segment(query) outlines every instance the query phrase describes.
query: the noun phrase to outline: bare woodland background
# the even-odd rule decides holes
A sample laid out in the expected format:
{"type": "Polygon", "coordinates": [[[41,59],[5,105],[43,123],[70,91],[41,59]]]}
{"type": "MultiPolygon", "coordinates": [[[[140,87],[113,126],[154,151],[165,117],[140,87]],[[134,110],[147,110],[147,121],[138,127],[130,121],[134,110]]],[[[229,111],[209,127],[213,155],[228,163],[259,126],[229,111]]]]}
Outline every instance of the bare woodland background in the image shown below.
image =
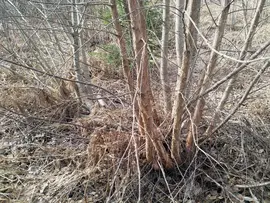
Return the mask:
{"type": "Polygon", "coordinates": [[[93,1],[83,0],[36,0],[0,0],[0,116],[0,202],[7,202],[270,202],[270,183],[269,90],[270,2],[266,0],[227,0],[215,1],[153,0],[149,1],[127,0],[93,1]]]}

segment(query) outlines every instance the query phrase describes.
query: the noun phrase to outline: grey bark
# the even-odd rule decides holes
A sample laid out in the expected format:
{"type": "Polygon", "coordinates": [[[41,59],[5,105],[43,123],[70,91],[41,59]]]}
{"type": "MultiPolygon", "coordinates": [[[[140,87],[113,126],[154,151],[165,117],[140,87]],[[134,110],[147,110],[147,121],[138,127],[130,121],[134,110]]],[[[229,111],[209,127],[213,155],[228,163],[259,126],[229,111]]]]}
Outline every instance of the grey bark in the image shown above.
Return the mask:
{"type": "MultiPolygon", "coordinates": [[[[184,15],[183,12],[185,1],[186,0],[176,0],[175,20],[175,39],[176,55],[177,59],[176,60],[178,68],[180,68],[182,64],[182,60],[184,43],[184,36],[183,19],[184,15]]],[[[175,109],[174,107],[173,110],[172,115],[174,115],[176,114],[175,109]]],[[[174,106],[175,108],[175,105],[174,106]]]]}
{"type": "Polygon", "coordinates": [[[161,61],[160,72],[160,76],[162,87],[163,95],[165,102],[165,104],[164,109],[167,114],[170,114],[172,106],[171,99],[171,90],[169,85],[168,76],[168,70],[167,72],[168,66],[168,49],[169,29],[169,25],[170,5],[170,0],[163,0],[163,3],[165,6],[163,10],[163,21],[161,47],[161,61]]]}
{"type": "MultiPolygon", "coordinates": [[[[187,98],[189,98],[193,81],[193,74],[195,67],[197,59],[198,53],[198,48],[197,44],[198,38],[198,33],[197,28],[196,30],[193,24],[191,26],[190,36],[191,34],[191,40],[190,44],[191,48],[191,56],[190,61],[191,59],[190,70],[188,76],[188,84],[185,95],[186,95],[187,98]]],[[[192,19],[197,27],[199,27],[200,21],[201,2],[202,1],[198,0],[195,6],[192,6],[190,0],[189,9],[189,10],[193,9],[194,11],[193,10],[194,15],[190,17],[192,17],[192,19]]]]}
{"type": "MultiPolygon", "coordinates": [[[[79,0],[72,0],[73,5],[72,8],[71,16],[73,29],[73,56],[74,54],[73,63],[75,71],[75,75],[77,80],[83,82],[90,82],[90,75],[89,77],[87,66],[83,65],[81,67],[80,60],[81,55],[82,51],[81,32],[80,25],[81,27],[80,20],[80,19],[78,7],[79,0]]],[[[79,90],[80,91],[76,92],[78,98],[80,102],[84,102],[86,105],[89,111],[91,110],[91,102],[88,98],[91,93],[91,90],[89,86],[81,84],[77,84],[79,90]]]]}
{"type": "MultiPolygon", "coordinates": [[[[181,139],[181,132],[182,116],[185,106],[185,96],[184,94],[186,90],[187,84],[187,80],[189,72],[190,65],[192,54],[191,56],[191,51],[192,35],[188,33],[193,33],[195,28],[194,27],[191,21],[189,19],[187,27],[184,45],[184,48],[182,64],[178,69],[178,75],[176,87],[176,91],[173,115],[173,129],[171,147],[171,155],[175,160],[177,163],[181,162],[180,154],[181,146],[180,137],[181,139]]],[[[192,19],[194,19],[195,13],[197,11],[196,7],[197,3],[197,0],[191,0],[190,5],[189,14],[192,19]]]]}

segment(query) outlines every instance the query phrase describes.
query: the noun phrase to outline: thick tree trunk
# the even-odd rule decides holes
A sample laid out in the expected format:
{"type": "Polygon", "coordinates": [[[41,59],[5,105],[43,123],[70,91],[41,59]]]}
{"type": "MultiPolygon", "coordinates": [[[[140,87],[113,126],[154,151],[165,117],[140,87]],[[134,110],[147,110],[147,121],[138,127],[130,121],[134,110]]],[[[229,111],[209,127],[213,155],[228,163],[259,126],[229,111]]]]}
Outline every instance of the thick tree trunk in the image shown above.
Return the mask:
{"type": "MultiPolygon", "coordinates": [[[[184,44],[184,29],[183,20],[184,16],[183,12],[184,10],[184,6],[185,0],[176,0],[175,20],[175,38],[176,56],[176,62],[179,69],[182,65],[182,60],[184,44]]],[[[176,114],[175,103],[173,106],[172,113],[172,117],[176,114]]]]}
{"type": "Polygon", "coordinates": [[[120,49],[121,56],[123,69],[125,77],[126,77],[129,89],[129,90],[131,93],[132,100],[133,100],[134,92],[134,85],[133,80],[131,76],[130,67],[129,68],[130,64],[129,64],[126,42],[125,37],[124,37],[121,25],[119,21],[119,17],[117,9],[116,0],[110,0],[112,14],[112,18],[117,34],[118,42],[120,49]]]}
{"type": "Polygon", "coordinates": [[[150,79],[148,69],[149,60],[148,59],[147,43],[146,26],[144,15],[142,9],[139,2],[133,0],[129,0],[128,3],[131,21],[132,27],[133,28],[132,33],[135,53],[136,59],[136,65],[138,77],[137,78],[137,93],[136,97],[139,105],[139,109],[140,115],[143,121],[144,135],[146,139],[146,157],[148,162],[152,163],[154,167],[158,168],[158,161],[160,160],[163,165],[168,168],[172,166],[172,163],[167,153],[164,148],[161,136],[158,132],[155,125],[153,115],[153,107],[152,100],[151,96],[152,94],[150,86],[150,79]]]}
{"type": "MultiPolygon", "coordinates": [[[[194,27],[190,21],[188,21],[188,24],[184,43],[184,47],[183,58],[181,67],[178,68],[178,77],[176,87],[175,104],[174,102],[173,127],[172,139],[171,148],[171,155],[174,160],[179,163],[181,161],[180,156],[181,142],[180,144],[181,132],[182,116],[185,106],[185,96],[184,96],[186,89],[187,85],[187,81],[190,65],[192,55],[191,54],[192,35],[190,33],[194,33],[194,27]]],[[[190,12],[189,14],[191,18],[195,18],[194,17],[196,10],[197,1],[195,0],[191,0],[190,3],[190,12]]]]}
{"type": "MultiPolygon", "coordinates": [[[[72,3],[73,3],[72,7],[71,18],[72,22],[72,26],[73,30],[72,29],[73,39],[73,65],[74,67],[76,80],[81,81],[83,81],[83,75],[80,65],[80,47],[81,45],[79,27],[79,15],[77,6],[78,0],[73,0],[72,3]]],[[[76,91],[76,95],[79,101],[82,102],[81,97],[82,85],[78,83],[79,91],[76,91]]]]}
{"type": "MultiPolygon", "coordinates": [[[[185,95],[188,99],[190,96],[191,88],[194,80],[193,75],[197,59],[198,55],[198,48],[197,44],[198,38],[198,32],[193,23],[191,25],[190,35],[191,33],[192,41],[190,42],[191,50],[191,55],[190,70],[188,76],[188,85],[185,94],[185,95]]],[[[200,23],[200,19],[201,1],[199,0],[197,2],[196,0],[196,5],[192,5],[192,1],[189,1],[189,10],[193,10],[194,15],[191,16],[192,19],[197,27],[199,28],[200,23]]]]}
{"type": "MultiPolygon", "coordinates": [[[[73,29],[73,56],[74,54],[73,64],[75,71],[75,75],[77,80],[82,82],[86,82],[88,83],[90,82],[90,78],[88,72],[89,72],[87,66],[83,65],[82,67],[80,64],[80,58],[82,54],[82,48],[80,24],[80,18],[79,14],[78,5],[79,1],[77,0],[73,0],[72,3],[73,3],[72,8],[71,16],[73,29]]],[[[90,86],[81,84],[77,84],[78,86],[78,91],[76,91],[76,94],[80,102],[81,102],[85,103],[89,111],[91,111],[91,101],[92,100],[88,99],[92,92],[90,86]]]]}
{"type": "Polygon", "coordinates": [[[182,64],[181,68],[178,68],[178,77],[176,87],[176,99],[174,105],[175,113],[173,116],[173,130],[172,134],[171,151],[171,156],[178,164],[181,161],[180,156],[181,144],[180,140],[181,136],[180,134],[182,121],[182,116],[184,109],[185,97],[184,99],[183,93],[186,87],[186,82],[188,75],[188,70],[190,63],[190,51],[185,48],[184,50],[182,64]]]}
{"type": "MultiPolygon", "coordinates": [[[[190,33],[192,37],[192,40],[190,45],[191,47],[192,59],[191,63],[194,67],[195,63],[195,59],[197,54],[197,50],[198,32],[193,23],[191,23],[191,31],[190,33]]],[[[188,1],[190,2],[189,9],[192,10],[193,10],[194,15],[191,15],[191,17],[197,27],[199,27],[200,21],[200,15],[201,5],[201,1],[196,1],[196,5],[192,4],[192,1],[188,1]]],[[[191,11],[190,12],[191,14],[191,11]]]]}
{"type": "Polygon", "coordinates": [[[169,29],[169,24],[170,4],[170,0],[163,0],[163,5],[164,3],[165,7],[163,10],[163,22],[161,46],[161,58],[160,75],[162,87],[163,95],[165,103],[164,109],[167,114],[170,114],[171,112],[172,105],[171,100],[171,92],[170,87],[168,81],[168,70],[167,72],[168,64],[168,49],[169,29]]]}
{"type": "MultiPolygon", "coordinates": [[[[125,13],[127,17],[127,19],[129,23],[128,26],[129,24],[128,30],[130,38],[130,42],[131,46],[133,45],[132,38],[132,32],[131,23],[130,23],[131,21],[129,12],[128,3],[127,1],[129,0],[122,0],[125,13]]],[[[134,69],[132,73],[135,74],[135,73],[134,69]]],[[[132,52],[132,56],[134,56],[134,53],[132,52]]],[[[132,49],[133,52],[134,50],[132,49]]]]}
{"type": "MultiPolygon", "coordinates": [[[[112,15],[112,17],[117,34],[118,42],[120,49],[121,56],[122,62],[123,71],[125,76],[127,80],[129,91],[130,91],[131,101],[134,101],[134,109],[137,120],[139,123],[139,127],[141,134],[144,134],[144,131],[142,127],[143,126],[142,119],[139,113],[139,109],[138,102],[137,100],[134,100],[135,93],[134,92],[134,83],[131,72],[130,67],[130,62],[129,64],[127,49],[126,42],[121,25],[119,21],[119,16],[116,3],[116,0],[110,0],[112,15]]],[[[125,0],[124,1],[126,4],[125,0]]]]}

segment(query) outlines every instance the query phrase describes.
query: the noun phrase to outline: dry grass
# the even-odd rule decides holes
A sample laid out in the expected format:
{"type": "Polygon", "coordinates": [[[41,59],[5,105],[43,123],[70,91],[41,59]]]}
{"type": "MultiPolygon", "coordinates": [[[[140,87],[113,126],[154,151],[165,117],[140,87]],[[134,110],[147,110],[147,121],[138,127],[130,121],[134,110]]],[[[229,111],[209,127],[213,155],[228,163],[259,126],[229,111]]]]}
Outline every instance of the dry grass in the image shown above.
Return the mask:
{"type": "MultiPolygon", "coordinates": [[[[267,200],[270,194],[270,190],[268,186],[250,188],[252,190],[235,187],[235,185],[247,185],[269,181],[269,127],[265,122],[262,112],[268,115],[264,109],[260,110],[261,114],[250,111],[250,115],[257,115],[257,117],[237,117],[219,132],[215,138],[201,145],[196,155],[192,161],[188,161],[174,170],[168,171],[164,174],[160,171],[153,171],[144,161],[144,147],[139,140],[137,129],[132,130],[133,114],[129,106],[124,103],[119,106],[115,106],[112,101],[107,109],[94,108],[91,115],[81,118],[72,117],[72,121],[63,123],[62,116],[55,117],[59,122],[38,118],[45,118],[58,108],[58,112],[63,112],[67,106],[59,104],[58,96],[52,96],[54,103],[39,101],[41,97],[40,90],[30,91],[26,87],[24,93],[13,87],[1,93],[6,95],[3,104],[15,111],[9,112],[2,109],[0,153],[1,159],[0,193],[2,201],[23,202],[135,202],[140,198],[141,202],[170,202],[181,199],[185,202],[191,199],[196,202],[202,199],[206,202],[237,202],[244,198],[250,198],[254,195],[261,200],[267,200]],[[25,99],[23,109],[27,110],[28,116],[26,116],[14,105],[9,106],[8,98],[25,99]],[[132,139],[132,131],[137,141],[137,150],[134,150],[134,143],[132,139]],[[37,119],[29,121],[29,115],[35,115],[37,119]],[[135,151],[140,159],[139,168],[136,160],[135,151]]],[[[112,87],[111,91],[119,95],[124,90],[122,82],[113,80],[104,82],[98,78],[97,83],[112,87]]],[[[255,109],[252,105],[249,109],[255,109]]]]}
{"type": "MultiPolygon", "coordinates": [[[[250,191],[235,187],[235,185],[246,185],[265,182],[269,179],[269,127],[259,120],[243,118],[230,123],[220,131],[216,139],[202,145],[191,164],[179,166],[181,168],[167,171],[165,177],[161,172],[153,171],[144,164],[140,165],[141,180],[138,180],[136,162],[130,141],[130,131],[118,131],[108,123],[104,129],[95,117],[89,119],[88,134],[82,135],[81,128],[71,124],[60,127],[45,122],[37,123],[30,131],[22,118],[13,114],[7,114],[2,118],[1,145],[1,175],[0,182],[2,199],[8,199],[14,202],[93,202],[115,201],[134,202],[138,199],[138,181],[141,188],[141,202],[169,202],[173,199],[194,199],[195,201],[203,198],[205,202],[213,200],[238,202],[237,198],[251,197],[250,191]],[[14,123],[14,119],[22,121],[14,123]]],[[[251,189],[252,193],[259,199],[266,200],[270,193],[270,189],[266,187],[256,187],[251,189]]]]}

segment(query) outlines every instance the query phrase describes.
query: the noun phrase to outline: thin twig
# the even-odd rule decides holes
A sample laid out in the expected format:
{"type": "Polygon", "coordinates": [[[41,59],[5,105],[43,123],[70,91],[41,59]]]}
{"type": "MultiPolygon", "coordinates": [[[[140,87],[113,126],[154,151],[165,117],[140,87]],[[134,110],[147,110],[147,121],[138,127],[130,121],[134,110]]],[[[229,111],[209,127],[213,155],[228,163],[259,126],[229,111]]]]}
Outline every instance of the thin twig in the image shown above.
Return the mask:
{"type": "Polygon", "coordinates": [[[213,131],[214,134],[218,129],[219,129],[233,116],[243,103],[245,101],[249,94],[252,89],[259,79],[263,73],[270,65],[270,61],[266,62],[262,69],[258,72],[256,76],[250,84],[248,88],[246,90],[240,101],[238,103],[234,108],[230,114],[224,119],[224,121],[217,126],[213,131]]]}
{"type": "MultiPolygon", "coordinates": [[[[225,77],[217,82],[209,88],[203,93],[199,95],[193,99],[187,104],[189,105],[193,102],[213,91],[216,89],[225,82],[230,79],[236,74],[237,74],[251,63],[249,62],[243,64],[242,65],[230,73],[225,77]]],[[[268,41],[258,50],[249,58],[252,60],[262,53],[269,45],[270,47],[270,41],[268,41]]]]}
{"type": "Polygon", "coordinates": [[[240,188],[252,188],[265,186],[270,185],[270,181],[266,181],[268,182],[258,183],[247,185],[235,185],[235,187],[240,188]]]}

